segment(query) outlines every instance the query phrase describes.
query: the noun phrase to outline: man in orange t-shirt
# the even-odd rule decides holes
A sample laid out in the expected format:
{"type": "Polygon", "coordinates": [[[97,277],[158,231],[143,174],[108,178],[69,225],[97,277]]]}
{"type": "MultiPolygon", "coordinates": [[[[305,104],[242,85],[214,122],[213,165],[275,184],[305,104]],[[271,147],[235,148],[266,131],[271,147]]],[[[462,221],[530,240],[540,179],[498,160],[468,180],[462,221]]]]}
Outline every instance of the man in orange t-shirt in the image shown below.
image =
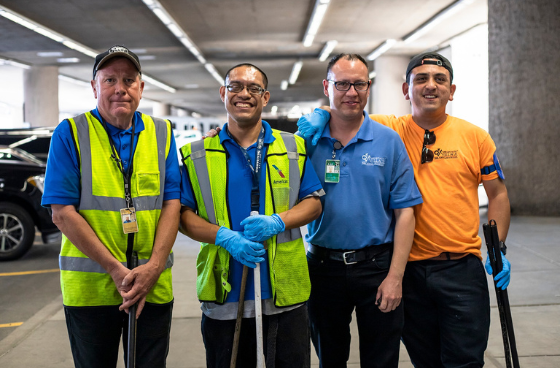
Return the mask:
{"type": "MultiPolygon", "coordinates": [[[[496,220],[501,243],[505,241],[510,223],[510,210],[509,201],[494,143],[487,132],[463,120],[447,115],[444,111],[448,101],[452,101],[456,86],[452,84],[453,72],[451,63],[438,53],[425,53],[416,56],[410,61],[402,88],[405,98],[411,102],[412,114],[400,117],[381,115],[370,115],[372,119],[397,131],[402,138],[414,168],[415,179],[425,202],[415,207],[416,226],[413,244],[403,281],[405,324],[402,337],[414,367],[452,367],[458,366],[483,367],[490,322],[489,292],[481,261],[481,240],[479,236],[478,186],[482,182],[488,196],[488,218],[496,220]]],[[[313,114],[302,117],[298,123],[300,131],[313,145],[329,118],[328,112],[317,108],[313,114]]],[[[499,287],[504,289],[509,285],[510,265],[504,256],[506,244],[502,244],[504,269],[496,278],[499,287]]],[[[491,268],[488,261],[485,268],[491,274],[491,268]]]]}

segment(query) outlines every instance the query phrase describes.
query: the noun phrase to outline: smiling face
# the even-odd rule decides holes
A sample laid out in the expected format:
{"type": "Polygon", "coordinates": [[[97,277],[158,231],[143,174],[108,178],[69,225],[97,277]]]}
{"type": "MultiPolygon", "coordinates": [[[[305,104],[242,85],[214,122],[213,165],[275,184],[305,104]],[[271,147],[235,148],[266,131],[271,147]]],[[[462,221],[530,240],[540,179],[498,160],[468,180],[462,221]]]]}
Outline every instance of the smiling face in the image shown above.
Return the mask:
{"type": "Polygon", "coordinates": [[[357,91],[353,85],[348,91],[340,91],[336,89],[334,83],[329,81],[357,83],[358,82],[368,82],[369,79],[367,66],[361,61],[356,59],[352,60],[341,58],[332,67],[328,74],[328,80],[323,80],[324,94],[329,98],[330,102],[331,114],[336,117],[342,120],[346,120],[361,119],[363,111],[368,99],[370,91],[369,88],[365,91],[357,91]]]}
{"type": "Polygon", "coordinates": [[[144,83],[141,79],[138,71],[132,62],[125,58],[119,57],[109,61],[97,72],[95,80],[91,80],[94,96],[97,100],[97,106],[101,116],[111,124],[122,129],[127,129],[132,120],[133,115],[138,107],[142,94],[144,83]]]}
{"type": "MultiPolygon", "coordinates": [[[[403,83],[403,92],[406,99],[411,101],[413,116],[424,116],[445,115],[445,109],[448,101],[452,101],[456,86],[451,83],[450,75],[448,70],[441,66],[426,64],[417,67],[412,70],[410,74],[410,84],[403,83]]],[[[428,60],[436,60],[434,59],[425,59],[428,60]]]]}
{"type": "Polygon", "coordinates": [[[236,124],[241,127],[245,127],[254,125],[260,121],[263,107],[267,105],[271,93],[267,91],[261,94],[251,94],[247,87],[254,86],[258,86],[264,89],[265,85],[261,72],[253,67],[247,66],[241,66],[230,71],[226,79],[226,85],[238,84],[246,87],[238,93],[230,92],[224,85],[220,89],[220,95],[228,114],[228,123],[236,124]]]}

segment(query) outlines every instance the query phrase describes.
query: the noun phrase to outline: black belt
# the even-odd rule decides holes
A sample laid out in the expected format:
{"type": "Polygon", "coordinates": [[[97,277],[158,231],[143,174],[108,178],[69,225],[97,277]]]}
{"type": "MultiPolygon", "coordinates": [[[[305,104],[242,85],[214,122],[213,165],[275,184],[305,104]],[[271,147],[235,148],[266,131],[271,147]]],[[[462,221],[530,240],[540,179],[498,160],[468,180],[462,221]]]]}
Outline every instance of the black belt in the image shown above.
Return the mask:
{"type": "Polygon", "coordinates": [[[382,244],[369,246],[365,248],[353,250],[334,250],[310,244],[308,249],[310,253],[322,259],[327,259],[344,262],[344,264],[348,265],[372,259],[377,255],[385,252],[393,248],[393,242],[382,244]]]}

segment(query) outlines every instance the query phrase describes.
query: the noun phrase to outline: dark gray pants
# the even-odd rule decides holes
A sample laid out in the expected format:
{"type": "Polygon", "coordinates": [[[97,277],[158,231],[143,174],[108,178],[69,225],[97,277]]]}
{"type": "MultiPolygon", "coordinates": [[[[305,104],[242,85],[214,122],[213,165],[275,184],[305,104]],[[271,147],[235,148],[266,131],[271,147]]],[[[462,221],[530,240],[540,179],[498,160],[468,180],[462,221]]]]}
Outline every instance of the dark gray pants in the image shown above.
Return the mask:
{"type": "MultiPolygon", "coordinates": [[[[119,311],[117,306],[81,307],[70,307],[64,306],[66,321],[74,362],[76,368],[105,368],[116,367],[121,334],[125,352],[128,341],[127,333],[128,325],[128,315],[123,311],[119,311]]],[[[169,346],[169,341],[173,302],[161,305],[146,303],[137,323],[136,368],[165,368],[169,346]]]]}
{"type": "MultiPolygon", "coordinates": [[[[304,305],[293,310],[274,315],[263,315],[264,351],[268,367],[281,368],[310,368],[310,343],[308,327],[307,309],[304,305]],[[269,343],[275,340],[275,344],[271,345],[269,343]]],[[[203,313],[202,317],[201,330],[206,350],[206,360],[208,368],[229,368],[230,364],[235,326],[236,320],[217,320],[206,317],[203,313]]],[[[242,368],[256,367],[256,330],[254,318],[243,318],[236,366],[242,368]]]]}

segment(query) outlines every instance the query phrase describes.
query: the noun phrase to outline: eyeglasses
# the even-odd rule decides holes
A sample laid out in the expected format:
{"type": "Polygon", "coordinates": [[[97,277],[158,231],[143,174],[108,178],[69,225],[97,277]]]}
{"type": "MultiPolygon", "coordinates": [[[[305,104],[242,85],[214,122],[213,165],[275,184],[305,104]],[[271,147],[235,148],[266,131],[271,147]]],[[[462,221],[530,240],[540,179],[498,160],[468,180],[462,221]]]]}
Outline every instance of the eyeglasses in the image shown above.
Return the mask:
{"type": "Polygon", "coordinates": [[[370,85],[371,81],[363,82],[363,81],[352,83],[344,81],[338,81],[328,80],[328,82],[333,83],[335,87],[338,91],[349,91],[352,86],[354,86],[355,90],[358,91],[367,91],[370,85]]]}
{"type": "Polygon", "coordinates": [[[225,86],[229,92],[236,93],[241,93],[246,87],[250,94],[257,95],[261,95],[267,90],[257,85],[252,85],[246,86],[240,83],[233,83],[225,86]]]}
{"type": "Polygon", "coordinates": [[[426,146],[430,145],[434,144],[436,140],[436,136],[434,132],[430,132],[430,131],[426,129],[424,135],[423,147],[422,149],[421,164],[432,162],[434,158],[434,152],[428,148],[426,146]]]}

